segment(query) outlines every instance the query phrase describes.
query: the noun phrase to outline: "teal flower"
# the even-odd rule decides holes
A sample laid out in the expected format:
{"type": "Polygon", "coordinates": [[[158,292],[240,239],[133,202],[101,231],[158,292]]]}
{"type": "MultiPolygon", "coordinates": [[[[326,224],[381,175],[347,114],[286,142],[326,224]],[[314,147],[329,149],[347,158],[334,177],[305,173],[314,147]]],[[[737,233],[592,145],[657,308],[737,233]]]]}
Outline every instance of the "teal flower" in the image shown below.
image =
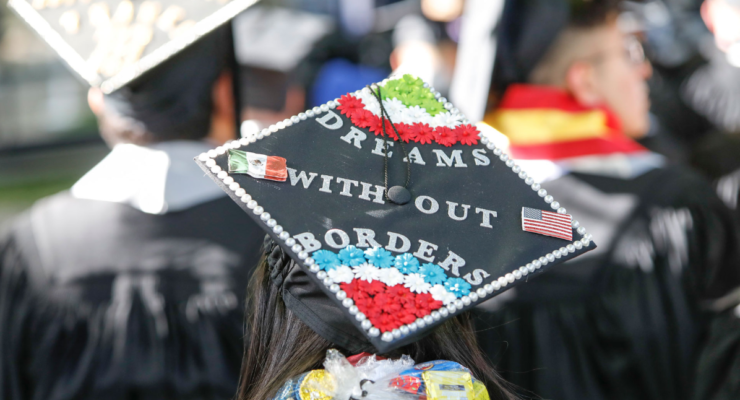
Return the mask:
{"type": "Polygon", "coordinates": [[[380,247],[377,247],[366,250],[364,253],[366,258],[369,263],[379,268],[390,268],[394,262],[394,258],[390,252],[380,247]]]}
{"type": "Polygon", "coordinates": [[[357,266],[366,262],[364,252],[353,245],[350,245],[339,251],[339,259],[343,265],[352,266],[352,267],[357,266]]]}
{"type": "Polygon", "coordinates": [[[444,269],[437,265],[428,263],[422,265],[419,269],[419,273],[423,276],[426,282],[432,284],[430,285],[444,284],[447,279],[447,276],[444,269]]]}
{"type": "Polygon", "coordinates": [[[419,261],[412,254],[406,253],[401,255],[400,255],[395,258],[395,266],[400,272],[404,274],[417,273],[419,270],[419,261]]]}
{"type": "Polygon", "coordinates": [[[318,250],[312,254],[312,257],[322,270],[331,270],[341,265],[339,258],[336,254],[330,251],[326,250],[318,250]]]}
{"type": "Polygon", "coordinates": [[[463,279],[459,278],[449,278],[444,284],[445,289],[449,292],[453,294],[458,298],[460,298],[470,293],[471,285],[463,279]]]}

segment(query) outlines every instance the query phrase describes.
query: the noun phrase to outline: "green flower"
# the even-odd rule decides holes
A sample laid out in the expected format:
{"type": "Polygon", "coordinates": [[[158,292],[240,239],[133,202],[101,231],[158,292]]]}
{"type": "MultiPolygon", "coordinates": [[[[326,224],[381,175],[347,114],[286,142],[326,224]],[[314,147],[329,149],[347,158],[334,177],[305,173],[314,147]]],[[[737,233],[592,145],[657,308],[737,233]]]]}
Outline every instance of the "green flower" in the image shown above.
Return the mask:
{"type": "Polygon", "coordinates": [[[389,99],[396,98],[408,107],[419,106],[425,109],[432,116],[444,111],[444,107],[442,103],[435,99],[431,91],[427,88],[423,87],[423,81],[419,78],[415,78],[407,73],[401,78],[389,81],[381,90],[381,95],[383,99],[389,99]]]}

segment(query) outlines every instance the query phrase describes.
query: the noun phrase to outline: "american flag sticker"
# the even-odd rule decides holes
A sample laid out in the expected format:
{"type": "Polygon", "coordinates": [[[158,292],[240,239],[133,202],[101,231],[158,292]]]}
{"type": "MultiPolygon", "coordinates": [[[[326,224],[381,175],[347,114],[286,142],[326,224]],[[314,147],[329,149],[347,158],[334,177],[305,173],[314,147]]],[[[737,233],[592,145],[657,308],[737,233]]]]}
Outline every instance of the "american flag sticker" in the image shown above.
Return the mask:
{"type": "Polygon", "coordinates": [[[567,214],[561,214],[530,208],[522,207],[522,228],[525,231],[572,241],[572,216],[567,214]]]}

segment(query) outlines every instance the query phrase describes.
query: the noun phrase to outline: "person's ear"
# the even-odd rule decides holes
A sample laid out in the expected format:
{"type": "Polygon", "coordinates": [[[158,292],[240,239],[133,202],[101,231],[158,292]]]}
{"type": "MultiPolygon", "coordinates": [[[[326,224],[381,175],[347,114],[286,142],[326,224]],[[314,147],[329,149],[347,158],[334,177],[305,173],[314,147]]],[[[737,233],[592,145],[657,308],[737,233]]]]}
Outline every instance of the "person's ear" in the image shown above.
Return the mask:
{"type": "Polygon", "coordinates": [[[565,82],[566,90],[581,104],[585,106],[594,106],[600,104],[603,100],[601,95],[596,85],[593,66],[589,63],[579,61],[572,64],[566,72],[565,82]]]}
{"type": "Polygon", "coordinates": [[[104,96],[101,90],[94,87],[89,89],[87,98],[89,107],[93,113],[97,116],[102,115],[105,109],[104,96]]]}
{"type": "Polygon", "coordinates": [[[213,108],[211,122],[211,129],[207,137],[212,141],[219,144],[235,139],[237,135],[236,131],[237,129],[235,118],[235,102],[232,85],[232,74],[226,70],[219,77],[214,84],[212,91],[213,108]]]}
{"type": "Polygon", "coordinates": [[[232,82],[233,81],[231,72],[225,70],[219,77],[215,83],[212,92],[214,117],[234,120],[235,116],[235,103],[232,82]]]}
{"type": "Polygon", "coordinates": [[[712,0],[704,0],[700,8],[700,12],[702,19],[710,32],[714,33],[713,8],[716,6],[712,0]]]}

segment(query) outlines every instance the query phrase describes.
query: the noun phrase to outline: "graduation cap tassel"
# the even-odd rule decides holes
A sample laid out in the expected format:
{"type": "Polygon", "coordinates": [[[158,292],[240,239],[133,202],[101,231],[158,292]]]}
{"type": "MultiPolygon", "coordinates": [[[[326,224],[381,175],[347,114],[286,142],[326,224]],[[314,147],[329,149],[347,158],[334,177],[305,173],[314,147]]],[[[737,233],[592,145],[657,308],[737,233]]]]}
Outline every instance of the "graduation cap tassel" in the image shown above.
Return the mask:
{"type": "Polygon", "coordinates": [[[376,85],[377,91],[370,87],[370,91],[374,94],[380,106],[381,114],[381,123],[383,135],[384,149],[384,174],[385,196],[387,200],[399,205],[407,204],[411,199],[411,194],[408,188],[411,173],[410,166],[410,158],[403,144],[403,140],[399,140],[401,136],[386,110],[383,104],[380,89],[376,85]],[[407,160],[407,176],[404,186],[394,186],[389,189],[388,184],[388,151],[386,137],[386,119],[396,134],[394,141],[398,142],[407,160]]]}

